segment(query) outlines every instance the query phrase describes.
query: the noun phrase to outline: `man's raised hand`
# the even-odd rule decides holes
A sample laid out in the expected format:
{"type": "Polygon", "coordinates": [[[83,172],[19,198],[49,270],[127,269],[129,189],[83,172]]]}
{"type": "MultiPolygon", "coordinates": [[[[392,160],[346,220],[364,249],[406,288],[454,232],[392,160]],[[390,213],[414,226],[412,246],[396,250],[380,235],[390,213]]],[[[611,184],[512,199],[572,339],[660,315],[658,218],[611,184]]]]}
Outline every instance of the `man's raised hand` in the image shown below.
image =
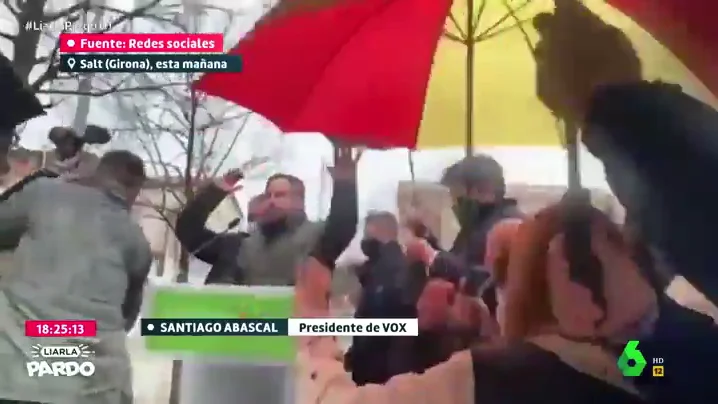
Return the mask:
{"type": "Polygon", "coordinates": [[[356,148],[349,146],[345,146],[334,142],[334,167],[328,167],[329,172],[335,180],[356,180],[357,174],[357,164],[363,152],[363,149],[356,148]]]}
{"type": "Polygon", "coordinates": [[[220,188],[228,193],[236,192],[238,190],[242,188],[242,184],[238,184],[244,177],[244,173],[241,168],[236,168],[230,170],[224,174],[220,181],[217,182],[217,184],[220,188]]]}
{"type": "Polygon", "coordinates": [[[229,193],[236,192],[242,188],[242,184],[238,183],[245,178],[245,174],[253,170],[259,166],[267,162],[270,158],[266,157],[255,157],[244,163],[241,167],[232,169],[223,175],[222,179],[217,184],[220,188],[229,193]]]}

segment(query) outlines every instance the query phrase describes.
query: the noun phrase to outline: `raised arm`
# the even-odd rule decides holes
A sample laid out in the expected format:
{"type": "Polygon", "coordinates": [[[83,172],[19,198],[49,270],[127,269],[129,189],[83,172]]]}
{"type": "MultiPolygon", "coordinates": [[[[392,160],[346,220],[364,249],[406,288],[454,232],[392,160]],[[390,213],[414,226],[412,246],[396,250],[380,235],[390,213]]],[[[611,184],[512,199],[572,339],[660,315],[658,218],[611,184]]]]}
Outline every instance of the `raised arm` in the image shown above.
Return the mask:
{"type": "Polygon", "coordinates": [[[207,228],[206,223],[211,214],[221,202],[233,189],[242,176],[241,172],[231,171],[221,179],[222,180],[208,184],[198,192],[194,199],[190,200],[178,215],[175,231],[178,239],[185,249],[193,253],[195,257],[208,264],[213,265],[217,263],[221,255],[221,247],[222,243],[219,239],[224,237],[207,228]]]}
{"type": "Polygon", "coordinates": [[[357,164],[360,154],[354,157],[351,148],[343,147],[335,147],[335,165],[330,171],[333,178],[333,191],[330,209],[323,231],[316,248],[315,258],[319,260],[330,269],[334,269],[334,263],[352,241],[356,232],[358,219],[357,174],[357,164]]]}

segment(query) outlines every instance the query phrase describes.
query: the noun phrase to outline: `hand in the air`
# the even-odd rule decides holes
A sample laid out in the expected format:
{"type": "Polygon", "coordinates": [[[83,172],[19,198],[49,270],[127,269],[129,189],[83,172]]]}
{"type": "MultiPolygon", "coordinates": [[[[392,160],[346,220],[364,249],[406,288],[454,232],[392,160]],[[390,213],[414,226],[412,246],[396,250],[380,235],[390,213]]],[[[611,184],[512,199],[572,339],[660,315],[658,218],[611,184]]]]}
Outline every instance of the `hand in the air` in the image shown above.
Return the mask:
{"type": "Polygon", "coordinates": [[[358,162],[364,150],[352,148],[354,147],[340,145],[335,142],[334,145],[334,167],[328,167],[329,172],[335,180],[350,180],[355,181],[357,177],[357,168],[358,162]]]}
{"type": "Polygon", "coordinates": [[[269,157],[255,157],[244,163],[241,167],[232,169],[225,173],[221,180],[216,183],[222,189],[229,193],[235,192],[239,190],[243,187],[239,182],[245,178],[245,174],[251,171],[261,165],[269,161],[269,157]]]}
{"type": "Polygon", "coordinates": [[[244,178],[244,174],[242,170],[238,168],[236,168],[228,171],[217,183],[220,188],[228,193],[236,192],[238,190],[242,188],[242,184],[237,184],[244,178]]]}
{"type": "Polygon", "coordinates": [[[541,13],[533,18],[533,24],[539,35],[539,40],[535,47],[537,96],[546,107],[551,110],[556,117],[566,122],[581,122],[591,97],[596,88],[609,84],[641,81],[641,63],[629,39],[620,29],[605,22],[580,1],[557,1],[554,13],[541,13]]]}

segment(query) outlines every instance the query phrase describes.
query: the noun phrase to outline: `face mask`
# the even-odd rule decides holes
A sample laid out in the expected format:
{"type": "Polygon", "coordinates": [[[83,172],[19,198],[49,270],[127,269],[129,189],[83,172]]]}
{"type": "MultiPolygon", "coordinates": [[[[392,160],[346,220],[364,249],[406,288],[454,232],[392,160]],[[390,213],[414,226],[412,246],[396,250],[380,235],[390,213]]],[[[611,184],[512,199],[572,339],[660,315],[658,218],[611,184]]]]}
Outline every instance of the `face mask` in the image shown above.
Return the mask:
{"type": "Polygon", "coordinates": [[[452,207],[452,209],[456,217],[460,224],[468,224],[476,221],[489,209],[495,206],[495,203],[484,203],[465,197],[459,197],[456,202],[452,207]]]}
{"type": "Polygon", "coordinates": [[[372,238],[367,238],[362,240],[360,245],[363,253],[367,258],[373,258],[377,257],[381,248],[382,244],[380,241],[372,238]]]}

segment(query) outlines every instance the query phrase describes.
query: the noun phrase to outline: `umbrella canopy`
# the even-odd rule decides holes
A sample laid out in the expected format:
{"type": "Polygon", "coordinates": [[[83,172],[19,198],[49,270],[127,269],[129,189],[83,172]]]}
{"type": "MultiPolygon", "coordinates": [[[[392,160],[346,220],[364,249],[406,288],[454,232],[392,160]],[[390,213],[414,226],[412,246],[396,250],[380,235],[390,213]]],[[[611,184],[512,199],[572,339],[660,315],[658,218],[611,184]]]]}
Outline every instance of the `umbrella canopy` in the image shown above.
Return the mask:
{"type": "MultiPolygon", "coordinates": [[[[560,138],[555,120],[562,113],[540,96],[542,75],[535,62],[535,45],[548,35],[534,17],[559,5],[550,0],[283,0],[230,52],[244,57],[244,72],[233,74],[207,74],[198,83],[198,90],[232,101],[266,117],[286,132],[318,132],[374,147],[433,148],[466,144],[483,145],[537,145],[556,144],[560,138]]],[[[718,59],[718,32],[706,18],[716,6],[711,0],[645,2],[637,0],[583,0],[588,14],[578,11],[571,36],[584,51],[581,60],[567,59],[562,69],[552,69],[553,80],[569,80],[579,69],[594,75],[616,75],[616,64],[596,62],[614,52],[635,51],[635,62],[613,79],[659,79],[683,85],[689,92],[712,103],[711,92],[718,93],[718,82],[710,69],[718,59]],[[671,20],[667,15],[679,10],[671,20]],[[599,31],[613,34],[595,35],[599,31]]]]}

